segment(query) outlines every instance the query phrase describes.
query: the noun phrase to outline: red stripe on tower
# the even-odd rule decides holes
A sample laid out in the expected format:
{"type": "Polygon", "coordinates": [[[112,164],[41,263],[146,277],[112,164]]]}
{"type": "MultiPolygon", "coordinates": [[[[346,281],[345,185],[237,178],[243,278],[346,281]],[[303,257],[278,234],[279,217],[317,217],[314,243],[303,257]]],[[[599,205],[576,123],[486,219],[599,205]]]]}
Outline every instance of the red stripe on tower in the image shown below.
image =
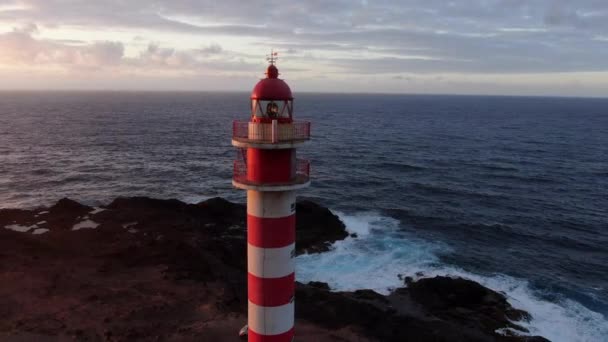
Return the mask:
{"type": "Polygon", "coordinates": [[[274,218],[266,218],[253,216],[248,214],[247,221],[247,234],[248,242],[255,246],[263,248],[277,248],[284,247],[295,242],[295,229],[290,229],[295,226],[295,214],[286,217],[274,218]]]}
{"type": "Polygon", "coordinates": [[[285,305],[289,303],[293,300],[295,288],[295,273],[292,273],[287,276],[279,278],[263,278],[248,273],[248,300],[259,306],[264,306],[268,307],[285,305]]]}
{"type": "Polygon", "coordinates": [[[295,334],[293,327],[292,329],[282,334],[276,335],[261,335],[254,332],[250,330],[248,340],[250,342],[275,342],[292,341],[295,334]]]}

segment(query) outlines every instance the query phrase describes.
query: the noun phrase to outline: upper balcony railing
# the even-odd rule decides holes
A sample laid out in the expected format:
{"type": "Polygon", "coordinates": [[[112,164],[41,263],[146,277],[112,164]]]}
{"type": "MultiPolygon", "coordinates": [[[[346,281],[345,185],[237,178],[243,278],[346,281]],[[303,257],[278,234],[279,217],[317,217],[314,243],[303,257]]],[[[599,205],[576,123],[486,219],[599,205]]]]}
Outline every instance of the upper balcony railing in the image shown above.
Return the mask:
{"type": "Polygon", "coordinates": [[[272,123],[258,123],[247,121],[233,121],[233,139],[238,141],[260,143],[285,143],[305,141],[310,140],[310,122],[302,121],[295,121],[291,123],[277,123],[276,121],[272,123]]]}

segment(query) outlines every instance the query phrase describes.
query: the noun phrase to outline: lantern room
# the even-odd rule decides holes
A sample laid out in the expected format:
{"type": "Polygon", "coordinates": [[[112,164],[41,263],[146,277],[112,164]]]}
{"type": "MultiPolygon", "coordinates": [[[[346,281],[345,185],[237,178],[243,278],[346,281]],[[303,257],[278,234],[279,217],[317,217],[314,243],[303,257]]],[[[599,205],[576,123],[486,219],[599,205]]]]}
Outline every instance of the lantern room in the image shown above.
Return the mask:
{"type": "Polygon", "coordinates": [[[256,143],[255,147],[264,149],[291,148],[310,139],[310,122],[294,120],[293,96],[289,85],[283,80],[279,78],[279,71],[276,65],[276,53],[270,53],[272,57],[268,58],[269,64],[266,70],[266,77],[258,81],[251,94],[251,113],[249,121],[233,121],[233,144],[238,147],[245,148],[251,147],[256,143]]]}
{"type": "Polygon", "coordinates": [[[271,123],[274,119],[280,123],[291,123],[293,120],[293,98],[291,90],[285,81],[278,78],[279,74],[278,68],[274,64],[274,59],[270,59],[271,62],[267,69],[266,74],[267,77],[259,81],[254,88],[251,95],[251,121],[259,123],[271,123]]]}

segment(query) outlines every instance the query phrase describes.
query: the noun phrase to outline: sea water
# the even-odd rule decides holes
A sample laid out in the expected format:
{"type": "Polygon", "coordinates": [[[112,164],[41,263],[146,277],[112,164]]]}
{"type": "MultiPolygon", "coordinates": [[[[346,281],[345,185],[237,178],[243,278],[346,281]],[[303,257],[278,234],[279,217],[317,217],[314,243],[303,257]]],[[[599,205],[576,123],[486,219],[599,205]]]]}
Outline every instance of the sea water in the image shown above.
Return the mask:
{"type": "MultiPolygon", "coordinates": [[[[331,252],[297,257],[298,281],[326,281],[335,291],[369,288],[385,294],[404,283],[400,278],[442,275],[467,277],[506,294],[511,304],[531,313],[530,331],[556,341],[608,341],[608,129],[608,99],[525,97],[296,94],[295,117],[312,121],[313,140],[297,153],[312,160],[312,186],[298,193],[337,211],[349,230],[358,236],[335,243],[331,252]]],[[[243,203],[246,195],[230,186],[234,149],[230,144],[232,119],[248,120],[248,93],[134,93],[0,92],[0,208],[46,206],[65,196],[97,207],[119,196],[148,196],[196,202],[218,195],[243,203]]]]}

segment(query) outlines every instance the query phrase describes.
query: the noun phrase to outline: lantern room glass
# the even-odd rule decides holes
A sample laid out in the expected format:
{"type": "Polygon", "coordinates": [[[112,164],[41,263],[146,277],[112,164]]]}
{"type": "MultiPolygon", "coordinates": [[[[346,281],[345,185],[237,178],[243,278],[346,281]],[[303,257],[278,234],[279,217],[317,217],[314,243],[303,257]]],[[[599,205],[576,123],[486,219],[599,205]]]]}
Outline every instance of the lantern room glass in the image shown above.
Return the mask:
{"type": "Polygon", "coordinates": [[[265,100],[251,99],[251,113],[252,117],[260,119],[270,119],[268,120],[276,119],[291,120],[293,112],[293,100],[265,100]]]}

